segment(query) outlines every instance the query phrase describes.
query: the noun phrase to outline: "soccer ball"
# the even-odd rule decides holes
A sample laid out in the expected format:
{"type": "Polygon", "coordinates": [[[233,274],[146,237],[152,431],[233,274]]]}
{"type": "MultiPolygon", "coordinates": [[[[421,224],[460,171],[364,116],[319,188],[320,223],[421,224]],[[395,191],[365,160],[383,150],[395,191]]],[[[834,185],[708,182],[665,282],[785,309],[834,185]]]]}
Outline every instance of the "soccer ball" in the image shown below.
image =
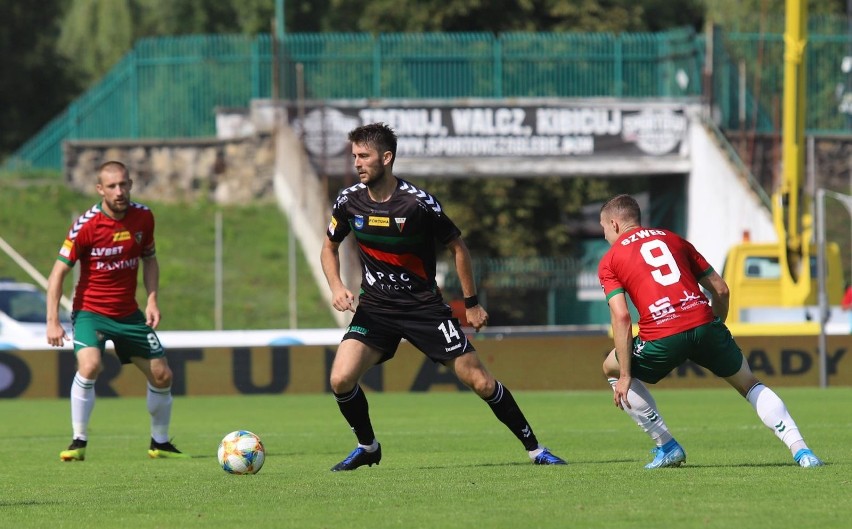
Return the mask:
{"type": "Polygon", "coordinates": [[[250,431],[238,430],[227,434],[220,443],[218,449],[218,460],[224,471],[233,474],[256,474],[264,464],[265,456],[265,450],[259,437],[250,431]]]}

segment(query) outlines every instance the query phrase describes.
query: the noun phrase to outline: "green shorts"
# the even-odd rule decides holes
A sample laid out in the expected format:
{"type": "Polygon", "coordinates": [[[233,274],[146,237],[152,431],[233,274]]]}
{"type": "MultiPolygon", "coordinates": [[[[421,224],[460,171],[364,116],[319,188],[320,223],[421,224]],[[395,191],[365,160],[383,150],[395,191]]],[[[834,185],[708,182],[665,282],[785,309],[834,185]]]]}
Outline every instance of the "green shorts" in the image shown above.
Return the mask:
{"type": "Polygon", "coordinates": [[[96,347],[104,354],[105,344],[108,339],[113,342],[116,352],[122,364],[127,364],[131,362],[130,358],[134,356],[149,359],[165,357],[165,352],[154,330],[147,325],[145,316],[139,309],[135,313],[123,318],[112,318],[87,311],[78,311],[72,315],[74,337],[73,338],[75,355],[81,348],[96,347]]]}
{"type": "Polygon", "coordinates": [[[707,369],[719,377],[728,377],[737,373],[742,365],[743,357],[741,350],[734,340],[727,326],[717,318],[711,322],[671,336],[646,342],[635,336],[631,367],[632,376],[646,383],[656,383],[687,360],[691,361],[707,369]]]}

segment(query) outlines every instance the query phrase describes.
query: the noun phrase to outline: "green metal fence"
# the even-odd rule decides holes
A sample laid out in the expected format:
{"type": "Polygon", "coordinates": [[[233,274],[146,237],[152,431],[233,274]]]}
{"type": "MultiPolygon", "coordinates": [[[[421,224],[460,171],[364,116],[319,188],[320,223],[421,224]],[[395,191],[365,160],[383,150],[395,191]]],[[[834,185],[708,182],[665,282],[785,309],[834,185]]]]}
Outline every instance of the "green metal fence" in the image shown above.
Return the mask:
{"type": "MultiPolygon", "coordinates": [[[[718,53],[714,62],[714,99],[721,117],[721,126],[724,130],[749,131],[764,133],[779,132],[783,102],[784,46],[783,34],[739,33],[728,33],[716,40],[718,53]]],[[[842,110],[844,95],[852,93],[852,73],[843,69],[843,58],[852,55],[852,39],[847,35],[812,35],[808,37],[806,52],[806,83],[807,107],[805,128],[808,134],[836,134],[852,132],[849,113],[842,110]]]]}
{"type": "Polygon", "coordinates": [[[253,38],[242,36],[192,36],[141,40],[103,79],[71,104],[14,154],[10,165],[28,165],[33,167],[60,168],[62,160],[62,141],[84,139],[201,137],[215,135],[215,110],[217,106],[245,107],[252,98],[269,97],[271,82],[270,70],[269,37],[253,38]]]}
{"type": "MultiPolygon", "coordinates": [[[[97,84],[81,96],[11,157],[6,166],[61,167],[63,141],[70,139],[165,138],[214,136],[216,107],[246,107],[252,98],[297,98],[297,65],[301,65],[305,96],[312,99],[585,97],[648,98],[712,97],[717,122],[723,131],[778,132],[783,88],[783,18],[772,17],[761,31],[713,32],[712,94],[702,83],[707,39],[687,27],[660,33],[524,33],[326,34],[289,34],[277,45],[269,35],[167,37],[142,40],[97,84]]],[[[844,57],[852,55],[852,41],[845,18],[812,18],[807,51],[808,110],[806,128],[808,133],[852,133],[852,121],[843,108],[852,112],[852,79],[842,67],[844,57]]]]}
{"type": "Polygon", "coordinates": [[[695,35],[691,29],[679,29],[663,33],[622,34],[536,33],[509,33],[496,36],[489,33],[445,33],[372,35],[354,34],[298,34],[287,36],[281,50],[284,80],[281,97],[292,98],[296,95],[296,64],[303,64],[308,98],[483,98],[528,97],[654,97],[698,95],[698,85],[682,88],[674,80],[674,72],[681,68],[696,79],[700,72],[695,45],[695,35]]]}
{"type": "Polygon", "coordinates": [[[306,97],[314,99],[375,98],[635,97],[675,97],[698,95],[698,82],[685,85],[675,79],[678,71],[697,81],[700,73],[695,35],[689,28],[654,34],[509,33],[497,36],[487,33],[367,34],[289,34],[276,46],[270,36],[198,36],[143,39],[107,75],[60,114],[14,154],[9,165],[61,168],[63,140],[75,139],[206,137],[215,134],[215,107],[246,107],[253,98],[279,97],[293,99],[297,96],[297,65],[301,63],[306,97]]]}
{"type": "MultiPolygon", "coordinates": [[[[720,127],[726,131],[742,131],[779,134],[783,100],[784,14],[779,13],[763,17],[750,17],[742,20],[724,32],[718,30],[714,33],[713,100],[718,112],[720,127]]],[[[852,57],[852,29],[849,18],[836,16],[813,16],[808,19],[808,36],[806,52],[806,79],[807,107],[805,127],[807,134],[852,134],[852,108],[848,108],[852,97],[852,71],[843,68],[844,57],[852,57]]]]}

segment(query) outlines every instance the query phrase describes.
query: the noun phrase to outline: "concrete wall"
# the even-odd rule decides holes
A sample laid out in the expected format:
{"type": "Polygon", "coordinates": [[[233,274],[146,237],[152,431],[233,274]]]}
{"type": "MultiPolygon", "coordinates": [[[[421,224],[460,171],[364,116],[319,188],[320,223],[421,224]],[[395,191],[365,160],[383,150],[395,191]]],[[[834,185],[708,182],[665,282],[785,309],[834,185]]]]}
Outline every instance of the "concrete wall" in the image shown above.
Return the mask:
{"type": "Polygon", "coordinates": [[[276,154],[274,139],[269,133],[258,133],[243,138],[223,139],[212,138],[168,140],[70,141],[64,145],[64,171],[66,180],[71,187],[85,193],[93,193],[98,165],[110,160],[119,160],[126,164],[134,181],[133,196],[135,200],[182,201],[208,200],[222,204],[232,204],[263,200],[273,201],[273,173],[276,154]]]}
{"type": "MultiPolygon", "coordinates": [[[[288,217],[302,249],[310,263],[317,265],[310,267],[321,290],[331,307],[331,295],[320,265],[320,252],[326,237],[326,230],[331,218],[331,206],[328,201],[328,192],[323,185],[311,164],[299,139],[291,128],[287,126],[282,112],[277,118],[278,126],[275,134],[277,155],[274,172],[274,191],[279,206],[288,217]]],[[[361,279],[357,252],[353,242],[354,237],[348,237],[340,249],[341,276],[346,286],[357,295],[361,279]]],[[[342,326],[348,324],[352,314],[333,311],[336,321],[342,326]]]]}
{"type": "Polygon", "coordinates": [[[687,193],[687,237],[718,272],[722,271],[728,249],[743,240],[743,233],[748,232],[752,242],[777,242],[770,211],[765,208],[758,197],[721,147],[712,131],[711,132],[697,116],[691,120],[690,129],[691,171],[688,176],[687,193]]]}

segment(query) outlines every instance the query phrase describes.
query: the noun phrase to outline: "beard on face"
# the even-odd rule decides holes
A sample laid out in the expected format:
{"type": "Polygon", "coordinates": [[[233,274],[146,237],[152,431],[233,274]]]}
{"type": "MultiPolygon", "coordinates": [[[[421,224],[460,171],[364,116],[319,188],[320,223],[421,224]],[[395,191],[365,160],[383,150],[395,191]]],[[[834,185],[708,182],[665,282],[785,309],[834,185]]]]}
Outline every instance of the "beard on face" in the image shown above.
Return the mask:
{"type": "Polygon", "coordinates": [[[124,211],[128,208],[129,200],[126,196],[120,200],[118,199],[108,200],[106,201],[109,208],[113,211],[124,211]]]}

